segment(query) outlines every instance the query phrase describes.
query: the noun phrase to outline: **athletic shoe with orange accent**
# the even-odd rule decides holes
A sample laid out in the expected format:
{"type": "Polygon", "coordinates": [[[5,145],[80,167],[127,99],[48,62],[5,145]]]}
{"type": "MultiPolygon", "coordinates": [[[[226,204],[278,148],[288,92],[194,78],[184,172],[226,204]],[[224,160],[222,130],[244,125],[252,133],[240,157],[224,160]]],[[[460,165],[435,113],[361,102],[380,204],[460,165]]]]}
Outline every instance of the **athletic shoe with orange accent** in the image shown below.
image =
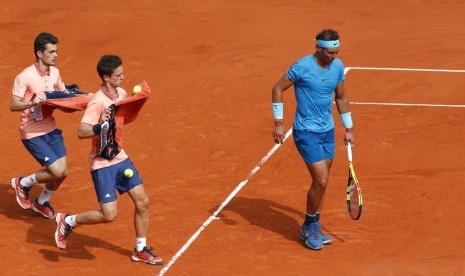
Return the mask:
{"type": "Polygon", "coordinates": [[[55,241],[58,248],[62,249],[66,249],[67,244],[67,240],[72,232],[73,228],[68,224],[65,221],[65,219],[68,215],[69,214],[57,213],[55,218],[57,225],[55,233],[55,241]]]}
{"type": "Polygon", "coordinates": [[[163,260],[155,254],[152,252],[153,248],[148,248],[145,246],[142,251],[138,252],[135,248],[130,260],[135,261],[144,262],[148,264],[155,265],[161,265],[163,264],[163,260]]]}
{"type": "Polygon", "coordinates": [[[36,199],[32,205],[32,210],[42,215],[44,218],[53,219],[55,218],[55,213],[54,209],[50,203],[48,201],[46,202],[42,205],[38,203],[38,199],[36,199]]]}
{"type": "Polygon", "coordinates": [[[25,187],[21,186],[20,181],[23,177],[20,177],[16,178],[12,178],[10,182],[11,186],[15,190],[17,203],[24,209],[30,209],[31,207],[31,203],[29,197],[29,191],[32,189],[29,187],[25,187]]]}

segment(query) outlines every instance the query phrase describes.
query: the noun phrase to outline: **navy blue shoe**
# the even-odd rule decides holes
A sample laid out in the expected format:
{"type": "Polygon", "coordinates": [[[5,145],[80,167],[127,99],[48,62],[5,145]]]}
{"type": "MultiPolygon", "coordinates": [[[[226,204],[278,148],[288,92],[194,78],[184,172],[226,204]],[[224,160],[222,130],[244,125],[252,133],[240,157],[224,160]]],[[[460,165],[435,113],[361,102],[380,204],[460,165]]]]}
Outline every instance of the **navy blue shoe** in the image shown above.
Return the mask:
{"type": "Polygon", "coordinates": [[[318,230],[318,226],[316,222],[315,223],[311,223],[307,225],[303,225],[301,228],[301,239],[305,241],[306,245],[311,249],[315,250],[319,250],[323,248],[323,244],[322,237],[319,231],[318,230]]]}

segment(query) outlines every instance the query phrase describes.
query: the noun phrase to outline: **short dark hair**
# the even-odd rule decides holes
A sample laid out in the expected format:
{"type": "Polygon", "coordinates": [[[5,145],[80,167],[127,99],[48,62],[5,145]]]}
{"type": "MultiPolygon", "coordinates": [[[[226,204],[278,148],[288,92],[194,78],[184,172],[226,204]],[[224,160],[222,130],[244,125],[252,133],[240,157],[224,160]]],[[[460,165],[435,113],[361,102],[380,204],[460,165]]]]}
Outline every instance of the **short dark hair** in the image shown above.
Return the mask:
{"type": "Polygon", "coordinates": [[[122,61],[121,57],[114,55],[105,55],[100,58],[100,59],[97,64],[97,71],[101,79],[103,80],[103,76],[107,76],[110,77],[114,71],[115,70],[120,66],[122,65],[122,61]]]}
{"type": "Polygon", "coordinates": [[[317,34],[316,36],[316,40],[322,40],[326,41],[339,40],[339,34],[336,30],[328,29],[324,29],[324,30],[317,34]]]}
{"type": "Polygon", "coordinates": [[[38,58],[37,53],[37,51],[41,51],[42,52],[46,49],[46,45],[48,44],[52,44],[54,45],[58,44],[58,38],[52,34],[51,33],[43,32],[36,36],[36,37],[34,41],[34,53],[36,57],[36,59],[38,58]]]}

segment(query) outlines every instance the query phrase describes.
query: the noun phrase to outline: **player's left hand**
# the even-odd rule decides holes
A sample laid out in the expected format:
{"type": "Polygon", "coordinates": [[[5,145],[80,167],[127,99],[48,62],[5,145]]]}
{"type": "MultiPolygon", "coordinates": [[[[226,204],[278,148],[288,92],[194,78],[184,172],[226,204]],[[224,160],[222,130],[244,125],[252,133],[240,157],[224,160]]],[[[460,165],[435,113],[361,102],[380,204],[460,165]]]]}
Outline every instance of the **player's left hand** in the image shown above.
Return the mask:
{"type": "Polygon", "coordinates": [[[105,108],[105,109],[102,114],[102,121],[108,121],[112,118],[111,117],[112,110],[114,106],[112,105],[108,106],[110,107],[105,108]]]}
{"type": "Polygon", "coordinates": [[[276,144],[282,144],[284,141],[285,136],[285,132],[284,125],[278,125],[280,126],[275,125],[272,133],[272,137],[273,137],[276,144]]]}

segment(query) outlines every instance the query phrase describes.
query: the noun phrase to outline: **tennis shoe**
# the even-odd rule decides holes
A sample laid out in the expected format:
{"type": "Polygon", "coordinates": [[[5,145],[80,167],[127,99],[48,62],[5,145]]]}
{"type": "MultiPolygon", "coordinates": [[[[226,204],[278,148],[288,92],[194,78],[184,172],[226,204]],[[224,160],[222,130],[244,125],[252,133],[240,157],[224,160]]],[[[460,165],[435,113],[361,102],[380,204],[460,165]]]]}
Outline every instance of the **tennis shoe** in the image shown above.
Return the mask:
{"type": "Polygon", "coordinates": [[[44,205],[39,204],[37,198],[32,205],[32,210],[42,215],[44,218],[53,219],[55,218],[55,213],[54,209],[50,203],[48,201],[43,204],[44,205]]]}
{"type": "Polygon", "coordinates": [[[329,244],[333,243],[332,242],[332,241],[331,237],[327,236],[322,234],[322,228],[319,222],[318,221],[316,222],[317,226],[317,230],[320,234],[322,238],[322,241],[324,245],[329,244]]]}
{"type": "Polygon", "coordinates": [[[311,249],[315,250],[319,250],[323,248],[323,244],[322,237],[319,231],[318,232],[318,227],[316,223],[310,223],[307,225],[304,224],[301,228],[301,239],[305,241],[306,245],[311,249]]]}
{"type": "Polygon", "coordinates": [[[20,181],[23,177],[20,177],[16,178],[12,178],[10,182],[11,186],[15,190],[16,194],[16,199],[21,208],[26,209],[30,209],[31,207],[31,203],[29,197],[29,193],[31,189],[30,187],[25,187],[21,186],[20,181]]]}
{"type": "Polygon", "coordinates": [[[55,241],[58,248],[62,249],[66,249],[67,243],[67,241],[73,229],[70,225],[65,222],[65,218],[69,215],[67,214],[61,213],[57,213],[55,218],[57,225],[55,233],[55,241]]]}
{"type": "Polygon", "coordinates": [[[161,265],[163,264],[163,260],[151,251],[154,249],[152,247],[148,248],[145,246],[142,251],[137,251],[136,247],[131,257],[132,262],[133,261],[144,262],[148,264],[155,265],[161,265]]]}

